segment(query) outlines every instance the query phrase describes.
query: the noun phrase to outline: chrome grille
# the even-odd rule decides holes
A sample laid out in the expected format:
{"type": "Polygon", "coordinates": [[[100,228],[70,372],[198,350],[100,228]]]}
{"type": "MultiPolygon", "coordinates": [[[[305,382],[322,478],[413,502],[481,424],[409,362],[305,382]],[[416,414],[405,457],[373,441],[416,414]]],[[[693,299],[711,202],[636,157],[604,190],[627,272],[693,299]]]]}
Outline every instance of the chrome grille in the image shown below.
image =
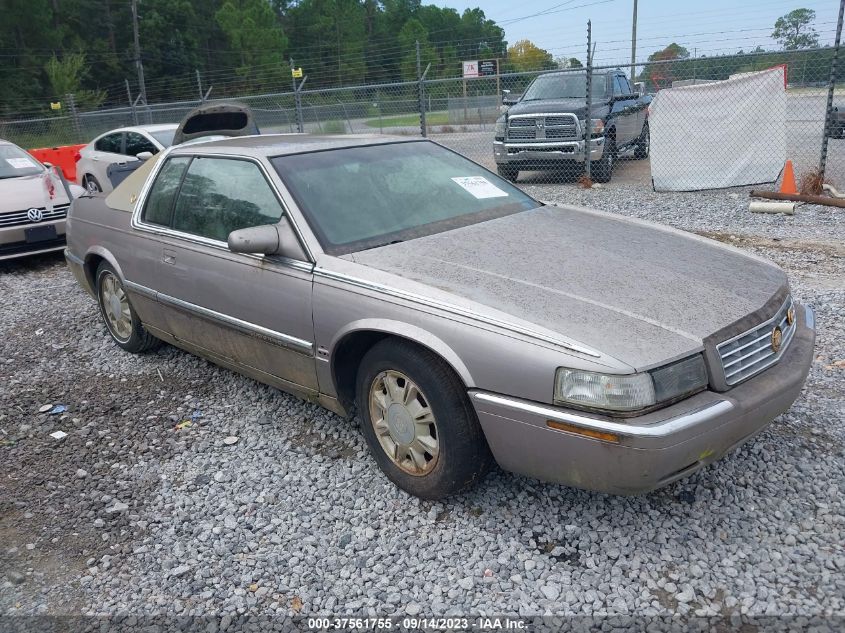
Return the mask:
{"type": "Polygon", "coordinates": [[[537,133],[536,119],[532,118],[510,118],[509,123],[508,136],[509,140],[532,140],[536,139],[537,133]]]}
{"type": "Polygon", "coordinates": [[[744,333],[717,345],[727,385],[734,385],[762,371],[777,362],[788,347],[795,332],[796,324],[794,317],[790,325],[788,317],[789,311],[794,309],[793,299],[789,297],[774,317],[744,333]],[[776,352],[772,346],[773,334],[776,328],[780,329],[782,338],[780,347],[776,352]]]}
{"type": "Polygon", "coordinates": [[[67,213],[69,205],[68,203],[55,205],[50,212],[44,207],[39,208],[42,214],[42,219],[36,223],[27,218],[29,209],[23,210],[0,213],[0,227],[19,226],[36,225],[43,222],[53,221],[64,218],[67,213]]]}
{"type": "Polygon", "coordinates": [[[537,115],[533,116],[517,116],[509,118],[507,138],[512,141],[539,140],[547,139],[573,141],[578,140],[579,136],[577,118],[573,115],[537,115]]]}

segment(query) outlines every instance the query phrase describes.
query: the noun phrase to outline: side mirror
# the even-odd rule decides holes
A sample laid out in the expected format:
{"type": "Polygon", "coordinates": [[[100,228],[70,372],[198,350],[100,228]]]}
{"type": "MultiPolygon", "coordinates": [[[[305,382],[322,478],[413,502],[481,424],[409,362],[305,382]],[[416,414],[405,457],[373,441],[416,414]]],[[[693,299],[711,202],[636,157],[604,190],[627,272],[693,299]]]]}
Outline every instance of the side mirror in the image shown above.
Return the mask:
{"type": "Polygon", "coordinates": [[[148,151],[144,151],[137,154],[136,153],[136,158],[137,158],[142,161],[145,161],[153,157],[153,153],[148,151]]]}
{"type": "Polygon", "coordinates": [[[237,230],[228,235],[228,246],[231,252],[267,255],[277,255],[301,261],[307,261],[308,258],[287,217],[283,216],[278,225],[264,225],[237,230]]]}
{"type": "Polygon", "coordinates": [[[517,95],[511,94],[510,91],[503,91],[502,104],[509,106],[516,104],[520,99],[522,95],[521,94],[517,95]]]}
{"type": "Polygon", "coordinates": [[[228,239],[228,246],[231,251],[238,253],[261,254],[267,255],[274,254],[279,250],[280,242],[279,234],[275,225],[262,225],[236,230],[229,234],[228,239]]]}

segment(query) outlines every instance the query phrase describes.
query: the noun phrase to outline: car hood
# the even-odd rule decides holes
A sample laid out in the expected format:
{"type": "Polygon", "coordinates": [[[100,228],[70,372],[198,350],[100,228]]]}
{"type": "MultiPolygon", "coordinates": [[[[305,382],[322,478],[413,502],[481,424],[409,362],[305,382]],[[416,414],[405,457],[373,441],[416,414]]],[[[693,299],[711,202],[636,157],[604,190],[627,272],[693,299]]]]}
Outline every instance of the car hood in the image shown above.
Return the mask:
{"type": "MultiPolygon", "coordinates": [[[[44,176],[40,173],[35,175],[4,179],[0,179],[0,213],[11,211],[20,211],[35,207],[45,208],[50,201],[53,205],[67,203],[68,199],[62,184],[57,177],[53,177],[54,197],[50,200],[44,176]]],[[[85,190],[76,186],[70,185],[81,193],[85,190]]]]}
{"type": "Polygon", "coordinates": [[[640,371],[701,350],[706,338],[763,308],[772,297],[788,285],[784,272],[773,264],[722,244],[659,225],[581,208],[547,206],[480,224],[353,254],[357,263],[404,277],[474,301],[482,313],[485,306],[553,331],[607,354],[640,371]]]}
{"type": "MultiPolygon", "coordinates": [[[[586,108],[584,98],[573,98],[571,99],[563,99],[528,101],[521,101],[509,108],[507,114],[510,116],[520,114],[561,113],[571,113],[577,116],[579,119],[583,119],[586,108]]],[[[593,112],[603,107],[603,102],[601,103],[594,101],[593,106],[593,112]]]]}

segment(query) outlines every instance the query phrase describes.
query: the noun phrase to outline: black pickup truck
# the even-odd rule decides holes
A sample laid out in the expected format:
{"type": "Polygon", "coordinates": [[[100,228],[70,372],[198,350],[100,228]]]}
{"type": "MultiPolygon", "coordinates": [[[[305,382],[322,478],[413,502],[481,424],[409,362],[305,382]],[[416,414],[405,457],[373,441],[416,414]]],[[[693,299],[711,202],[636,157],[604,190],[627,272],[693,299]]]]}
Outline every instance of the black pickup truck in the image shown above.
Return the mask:
{"type": "MultiPolygon", "coordinates": [[[[586,130],[586,72],[561,71],[543,74],[534,79],[520,98],[516,99],[503,98],[503,104],[511,106],[497,121],[495,126],[494,155],[499,175],[514,182],[522,171],[569,171],[585,162],[586,130]]],[[[593,73],[590,152],[592,179],[598,182],[610,182],[618,152],[633,148],[635,159],[645,159],[649,153],[648,107],[652,97],[640,94],[633,89],[623,71],[617,70],[593,73]]]]}

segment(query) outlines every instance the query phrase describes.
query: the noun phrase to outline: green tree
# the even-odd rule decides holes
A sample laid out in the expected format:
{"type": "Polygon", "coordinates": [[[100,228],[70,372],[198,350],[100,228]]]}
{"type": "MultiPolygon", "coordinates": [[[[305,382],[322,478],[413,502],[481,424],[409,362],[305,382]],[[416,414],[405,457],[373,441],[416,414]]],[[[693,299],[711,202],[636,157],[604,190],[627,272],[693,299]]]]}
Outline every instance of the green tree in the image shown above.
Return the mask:
{"type": "Polygon", "coordinates": [[[401,69],[402,79],[408,81],[417,80],[416,43],[419,40],[421,64],[420,70],[424,71],[428,63],[437,63],[437,56],[436,51],[429,41],[427,31],[419,20],[412,18],[407,21],[399,33],[398,40],[402,51],[401,69]]]}
{"type": "Polygon", "coordinates": [[[550,69],[556,66],[553,56],[547,51],[538,47],[529,40],[524,39],[517,42],[507,49],[507,55],[508,61],[511,67],[518,72],[550,69]]]}
{"type": "Polygon", "coordinates": [[[811,25],[816,15],[814,10],[803,8],[798,8],[776,20],[774,30],[771,37],[781,44],[785,50],[796,50],[818,47],[818,35],[811,25]]]}
{"type": "Polygon", "coordinates": [[[51,94],[62,99],[69,94],[73,94],[77,107],[84,109],[93,109],[99,107],[104,101],[107,95],[101,90],[89,90],[82,87],[83,81],[88,69],[85,59],[85,54],[69,54],[60,60],[54,55],[45,65],[45,70],[51,90],[51,94]]]}
{"type": "Polygon", "coordinates": [[[283,74],[283,52],[287,49],[288,41],[279,24],[270,4],[263,0],[226,0],[214,15],[239,61],[238,74],[245,78],[249,78],[251,84],[275,83],[283,74]]]}

